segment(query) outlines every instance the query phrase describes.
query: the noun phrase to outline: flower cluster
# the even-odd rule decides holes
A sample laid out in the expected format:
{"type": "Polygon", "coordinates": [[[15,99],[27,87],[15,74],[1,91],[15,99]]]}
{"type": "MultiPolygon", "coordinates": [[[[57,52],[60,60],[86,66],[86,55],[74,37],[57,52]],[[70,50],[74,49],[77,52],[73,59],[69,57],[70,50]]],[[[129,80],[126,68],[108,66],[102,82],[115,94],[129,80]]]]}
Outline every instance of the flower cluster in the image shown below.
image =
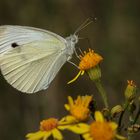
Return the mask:
{"type": "Polygon", "coordinates": [[[68,95],[68,102],[64,106],[68,113],[67,115],[60,119],[52,118],[47,119],[40,122],[40,126],[38,132],[30,133],[26,135],[27,140],[46,140],[50,137],[53,137],[53,139],[60,140],[64,139],[63,136],[63,131],[67,130],[79,135],[82,137],[82,140],[112,140],[117,139],[121,140],[132,139],[132,136],[140,130],[140,124],[137,124],[137,121],[140,115],[140,97],[136,99],[137,93],[137,87],[131,79],[126,82],[128,83],[124,92],[124,104],[118,104],[111,108],[109,105],[107,95],[103,86],[101,82],[101,72],[99,64],[103,59],[103,57],[93,51],[93,50],[89,49],[89,52],[85,52],[80,56],[80,60],[78,68],[80,71],[76,77],[68,83],[74,82],[81,74],[82,76],[85,72],[94,83],[98,90],[103,100],[104,106],[100,112],[96,104],[97,102],[93,97],[89,95],[81,96],[80,95],[75,99],[68,95]],[[126,118],[128,117],[128,124],[126,125],[122,124],[123,118],[127,111],[129,115],[126,118]],[[137,100],[139,106],[137,112],[134,113],[136,104],[135,103],[137,100]],[[125,131],[126,129],[125,136],[120,135],[124,129],[125,131]]]}
{"type": "Polygon", "coordinates": [[[117,127],[117,125],[115,122],[107,121],[104,118],[101,112],[99,111],[95,111],[95,117],[94,115],[95,120],[94,120],[89,124],[85,123],[90,119],[90,114],[89,105],[92,100],[92,96],[86,96],[78,96],[76,100],[73,100],[69,95],[68,100],[68,104],[65,105],[65,108],[69,111],[69,115],[68,115],[64,117],[60,120],[58,122],[58,119],[54,118],[50,118],[46,120],[41,121],[40,124],[40,129],[38,132],[26,134],[28,135],[26,136],[28,140],[39,140],[41,139],[46,140],[51,136],[55,139],[59,140],[63,139],[63,137],[61,131],[66,130],[68,130],[74,132],[74,133],[82,135],[85,140],[113,140],[117,135],[116,131],[117,127]]]}
{"type": "Polygon", "coordinates": [[[61,129],[61,131],[66,129],[76,133],[81,134],[85,133],[87,130],[87,126],[83,122],[89,119],[90,115],[89,105],[92,99],[92,96],[78,96],[76,100],[73,100],[71,96],[69,96],[68,99],[68,104],[65,104],[65,109],[69,111],[69,115],[68,115],[64,117],[60,120],[59,121],[55,118],[50,118],[46,120],[41,121],[40,124],[40,129],[38,132],[26,134],[28,135],[26,136],[28,140],[38,140],[40,139],[47,140],[49,136],[53,136],[54,139],[59,139],[57,140],[63,139],[63,137],[60,131],[61,129]]]}

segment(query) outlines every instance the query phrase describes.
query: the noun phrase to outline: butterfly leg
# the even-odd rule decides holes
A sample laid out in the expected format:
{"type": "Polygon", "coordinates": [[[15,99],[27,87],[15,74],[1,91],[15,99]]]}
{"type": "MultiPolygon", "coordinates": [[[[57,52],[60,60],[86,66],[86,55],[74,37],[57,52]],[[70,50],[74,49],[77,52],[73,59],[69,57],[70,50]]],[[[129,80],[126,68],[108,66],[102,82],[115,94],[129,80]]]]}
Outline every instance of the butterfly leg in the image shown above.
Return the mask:
{"type": "Polygon", "coordinates": [[[75,48],[74,47],[74,52],[77,58],[80,59],[80,58],[75,48]]]}
{"type": "Polygon", "coordinates": [[[68,62],[77,68],[79,67],[76,65],[76,64],[69,60],[66,61],[68,62]]]}
{"type": "Polygon", "coordinates": [[[82,56],[84,56],[84,54],[81,49],[80,47],[79,50],[82,56]]]}

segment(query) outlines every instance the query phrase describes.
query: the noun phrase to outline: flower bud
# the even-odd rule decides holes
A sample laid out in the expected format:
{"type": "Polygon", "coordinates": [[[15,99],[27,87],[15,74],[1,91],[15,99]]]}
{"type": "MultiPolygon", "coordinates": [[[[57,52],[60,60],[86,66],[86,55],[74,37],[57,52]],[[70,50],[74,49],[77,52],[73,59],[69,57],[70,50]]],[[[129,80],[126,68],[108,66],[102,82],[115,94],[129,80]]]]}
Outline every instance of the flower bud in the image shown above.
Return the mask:
{"type": "Polygon", "coordinates": [[[123,111],[124,111],[123,107],[121,105],[118,105],[114,106],[111,110],[111,116],[114,117],[118,114],[122,112],[123,111]]]}
{"type": "Polygon", "coordinates": [[[131,101],[135,98],[136,91],[136,87],[135,83],[131,80],[128,80],[127,82],[128,84],[125,91],[125,96],[126,100],[131,101]]]}
{"type": "Polygon", "coordinates": [[[105,118],[108,118],[110,116],[110,112],[108,108],[103,108],[102,113],[105,118]]]}

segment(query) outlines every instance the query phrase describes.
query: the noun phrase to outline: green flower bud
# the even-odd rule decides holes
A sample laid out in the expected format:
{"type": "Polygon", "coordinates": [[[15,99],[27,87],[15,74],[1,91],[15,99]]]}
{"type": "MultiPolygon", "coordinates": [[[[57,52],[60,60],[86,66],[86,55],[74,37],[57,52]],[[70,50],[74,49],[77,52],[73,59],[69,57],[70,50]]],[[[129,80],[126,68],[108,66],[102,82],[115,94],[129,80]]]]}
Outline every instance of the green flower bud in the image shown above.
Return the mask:
{"type": "Polygon", "coordinates": [[[110,116],[110,112],[108,108],[103,108],[102,112],[104,117],[107,118],[110,116]]]}
{"type": "Polygon", "coordinates": [[[131,80],[130,81],[128,80],[127,82],[128,84],[125,91],[125,96],[126,100],[131,101],[135,98],[136,92],[136,87],[135,83],[131,80]]]}
{"type": "Polygon", "coordinates": [[[123,107],[121,105],[118,105],[114,106],[111,110],[111,116],[114,117],[118,114],[122,112],[123,111],[124,111],[123,107]]]}

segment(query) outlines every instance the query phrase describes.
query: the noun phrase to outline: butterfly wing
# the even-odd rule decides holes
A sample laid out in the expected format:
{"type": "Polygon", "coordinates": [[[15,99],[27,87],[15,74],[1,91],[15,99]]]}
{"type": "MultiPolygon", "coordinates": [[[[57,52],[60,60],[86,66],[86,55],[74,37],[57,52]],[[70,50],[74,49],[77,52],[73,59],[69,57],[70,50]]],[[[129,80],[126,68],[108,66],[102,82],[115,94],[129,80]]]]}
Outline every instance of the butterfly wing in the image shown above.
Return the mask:
{"type": "Polygon", "coordinates": [[[19,27],[21,26],[16,27],[8,26],[3,26],[1,27],[0,28],[0,65],[2,73],[10,85],[23,92],[30,93],[34,93],[43,89],[46,89],[54,78],[64,63],[66,62],[67,58],[65,54],[65,40],[59,36],[54,34],[50,32],[39,29],[27,27],[19,27]],[[18,45],[13,48],[11,45],[12,43],[16,43],[18,45]]]}
{"type": "MultiPolygon", "coordinates": [[[[10,49],[12,49],[11,45],[13,44],[11,43],[16,43],[17,45],[21,45],[33,42],[34,41],[39,41],[43,40],[54,41],[54,40],[64,42],[66,43],[66,40],[60,36],[56,34],[49,31],[37,28],[24,26],[19,26],[3,25],[5,26],[0,26],[0,55],[3,54],[10,49]]],[[[63,46],[58,46],[61,47],[65,47],[63,46]]]]}

